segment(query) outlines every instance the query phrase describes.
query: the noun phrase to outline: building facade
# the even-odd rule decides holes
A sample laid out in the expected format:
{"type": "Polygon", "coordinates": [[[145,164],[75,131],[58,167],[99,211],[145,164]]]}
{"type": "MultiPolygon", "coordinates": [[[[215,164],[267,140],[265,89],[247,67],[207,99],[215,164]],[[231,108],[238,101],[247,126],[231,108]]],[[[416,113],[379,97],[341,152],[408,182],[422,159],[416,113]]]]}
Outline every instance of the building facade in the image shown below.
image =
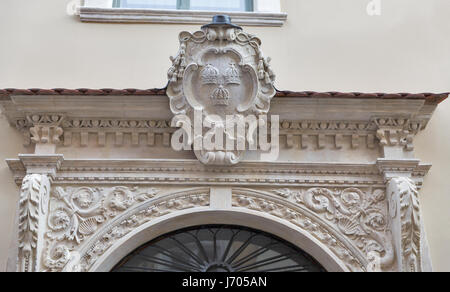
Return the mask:
{"type": "MultiPolygon", "coordinates": [[[[22,1],[4,1],[1,6],[4,41],[0,70],[3,143],[1,152],[6,161],[2,172],[3,194],[0,253],[4,271],[105,271],[136,268],[128,255],[149,252],[163,239],[182,238],[182,250],[189,246],[186,237],[195,237],[208,252],[196,259],[201,250],[191,250],[192,259],[176,263],[168,259],[146,262],[136,260],[141,268],[202,271],[283,270],[287,268],[335,271],[448,271],[449,219],[446,212],[448,184],[447,149],[450,140],[445,134],[448,88],[450,73],[448,22],[444,13],[450,9],[448,1],[395,1],[349,1],[345,4],[326,1],[235,1],[237,6],[222,7],[234,21],[219,17],[209,24],[218,7],[208,7],[201,1],[178,1],[174,7],[133,7],[133,1],[47,1],[39,4],[22,1]],[[242,136],[227,116],[247,118],[242,136]],[[268,250],[274,261],[255,252],[275,242],[284,248],[268,250]],[[237,248],[229,258],[228,246],[248,246],[251,238],[262,238],[252,244],[254,251],[237,248]],[[285,250],[293,250],[300,258],[281,257],[285,250]],[[212,253],[224,253],[222,261],[208,256],[210,246],[212,253]],[[239,147],[217,147],[218,139],[239,147]],[[214,148],[196,147],[201,143],[212,142],[214,148]]],[[[165,252],[151,254],[156,258],[165,252]]]]}

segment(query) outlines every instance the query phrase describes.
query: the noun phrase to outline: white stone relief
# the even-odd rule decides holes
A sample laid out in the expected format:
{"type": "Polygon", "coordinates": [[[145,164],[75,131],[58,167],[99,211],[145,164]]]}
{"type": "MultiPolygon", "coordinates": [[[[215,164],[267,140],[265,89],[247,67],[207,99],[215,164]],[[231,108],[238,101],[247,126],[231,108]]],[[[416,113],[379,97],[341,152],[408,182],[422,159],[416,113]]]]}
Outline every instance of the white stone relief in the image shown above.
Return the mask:
{"type": "MultiPolygon", "coordinates": [[[[285,189],[273,190],[273,193],[281,197],[287,202],[291,202],[299,206],[303,206],[317,215],[321,217],[347,238],[365,255],[366,261],[372,261],[371,257],[376,256],[380,270],[389,271],[393,270],[395,256],[387,208],[387,201],[384,189],[372,189],[346,188],[303,188],[299,189],[285,189]]],[[[289,220],[289,214],[285,213],[284,219],[289,220]]],[[[363,269],[368,269],[368,264],[363,269]]],[[[262,211],[268,211],[264,207],[262,211]]]]}
{"type": "Polygon", "coordinates": [[[65,188],[61,187],[56,187],[52,193],[52,197],[50,201],[50,213],[48,219],[48,223],[49,231],[47,235],[50,239],[60,241],[64,240],[73,241],[78,244],[83,240],[97,231],[101,224],[110,218],[114,217],[119,213],[126,210],[136,203],[151,199],[159,192],[154,188],[150,188],[124,187],[120,186],[109,188],[101,188],[83,187],[79,188],[69,187],[65,188]]]}
{"type": "Polygon", "coordinates": [[[25,176],[22,184],[19,205],[19,264],[19,271],[26,272],[32,272],[39,271],[37,260],[39,256],[38,242],[39,238],[42,233],[40,229],[42,217],[46,214],[48,205],[50,186],[50,182],[47,175],[33,174],[25,176]]]}
{"type": "Polygon", "coordinates": [[[82,271],[88,271],[98,258],[104,254],[114,243],[138,227],[154,219],[179,211],[201,207],[209,207],[209,190],[203,189],[180,192],[175,196],[170,197],[154,202],[150,201],[142,204],[142,207],[135,209],[131,212],[127,213],[125,217],[120,221],[110,226],[106,229],[102,230],[98,237],[98,240],[90,243],[87,247],[83,247],[85,251],[81,256],[80,262],[78,268],[82,271]]]}
{"type": "MultiPolygon", "coordinates": [[[[226,25],[209,27],[195,33],[181,32],[180,49],[168,73],[169,82],[167,93],[170,100],[170,111],[163,90],[156,97],[149,91],[140,97],[133,94],[126,109],[119,108],[121,94],[132,94],[129,90],[114,97],[107,89],[99,96],[80,95],[76,97],[53,95],[50,103],[46,95],[18,96],[2,101],[10,123],[24,134],[26,145],[35,144],[42,148],[35,156],[8,161],[17,183],[21,184],[19,222],[18,271],[89,271],[119,242],[145,224],[181,214],[183,210],[196,209],[192,212],[215,211],[210,205],[210,188],[233,189],[232,204],[227,210],[270,217],[275,221],[293,224],[313,237],[319,248],[325,247],[351,271],[422,271],[427,257],[422,250],[424,233],[421,225],[418,191],[430,166],[413,159],[413,137],[425,127],[431,115],[431,106],[423,106],[423,100],[386,101],[377,95],[370,99],[358,98],[358,93],[342,99],[336,93],[323,96],[282,94],[273,102],[275,76],[261,50],[261,40],[235,27],[226,25]],[[241,162],[245,151],[194,151],[201,164],[189,154],[178,160],[168,157],[171,138],[176,130],[168,120],[170,113],[192,116],[194,110],[201,109],[205,115],[267,114],[271,106],[282,118],[279,129],[283,156],[275,163],[248,160],[241,162]],[[158,159],[147,159],[148,149],[108,148],[109,159],[87,159],[83,155],[74,154],[79,160],[64,160],[62,156],[50,158],[46,154],[58,153],[59,147],[66,147],[82,152],[76,147],[91,147],[82,153],[99,153],[95,146],[159,146],[154,151],[158,159]],[[96,108],[110,100],[114,101],[98,114],[92,110],[86,115],[80,108],[96,108]],[[52,113],[53,102],[58,103],[59,113],[52,113]],[[118,160],[125,155],[132,154],[136,159],[118,160]],[[382,150],[386,150],[385,159],[378,159],[382,150]],[[400,106],[402,114],[397,114],[396,105],[400,106]],[[50,181],[55,184],[50,194],[50,181]]],[[[212,123],[212,129],[227,128],[226,124],[212,123]]],[[[187,123],[180,118],[175,127],[184,127],[187,123]]],[[[233,140],[245,139],[236,135],[233,140]]],[[[195,143],[197,136],[188,142],[195,143]]]]}
{"type": "Polygon", "coordinates": [[[423,121],[414,121],[410,122],[408,119],[398,118],[379,118],[377,119],[373,119],[378,128],[376,133],[377,137],[380,141],[380,146],[402,146],[407,151],[414,151],[413,140],[414,136],[420,131],[424,129],[427,123],[423,121]]]}
{"type": "Polygon", "coordinates": [[[24,133],[25,141],[24,145],[28,145],[32,143],[37,144],[53,144],[57,145],[61,143],[61,138],[64,132],[61,126],[61,122],[65,119],[64,115],[58,114],[33,114],[31,115],[27,115],[24,120],[18,120],[16,126],[24,133]]]}
{"type": "Polygon", "coordinates": [[[419,200],[417,187],[410,178],[405,177],[391,178],[388,184],[388,190],[390,193],[390,197],[389,204],[390,214],[394,221],[394,224],[398,224],[397,233],[396,231],[397,238],[396,239],[402,254],[400,259],[401,269],[406,272],[418,272],[422,271],[421,236],[421,224],[419,200]]]}
{"type": "Polygon", "coordinates": [[[50,213],[48,219],[48,226],[50,230],[46,235],[53,240],[67,240],[79,243],[87,236],[91,235],[97,230],[99,225],[105,221],[105,217],[101,214],[102,194],[98,188],[90,188],[86,187],[74,189],[64,189],[60,187],[56,187],[50,202],[50,213]]]}
{"type": "Polygon", "coordinates": [[[314,216],[297,208],[286,202],[281,202],[266,196],[252,195],[250,191],[237,189],[233,191],[233,207],[240,208],[244,208],[269,214],[287,221],[297,226],[306,231],[321,242],[335,254],[340,259],[344,262],[350,271],[366,271],[368,264],[363,255],[347,244],[345,237],[332,230],[326,223],[318,220],[314,216]]]}
{"type": "Polygon", "coordinates": [[[196,207],[209,206],[209,190],[204,189],[192,190],[177,193],[177,195],[154,200],[160,190],[149,187],[131,187],[120,186],[107,188],[73,187],[56,187],[51,197],[47,237],[49,239],[42,263],[47,271],[68,271],[87,270],[89,265],[103,252],[118,239],[138,226],[154,218],[163,216],[179,210],[183,210],[196,207]],[[90,248],[84,255],[79,255],[80,249],[88,239],[99,232],[105,234],[100,241],[90,248]],[[133,212],[114,226],[103,224],[107,222],[111,222],[121,214],[126,214],[128,210],[136,210],[135,206],[147,206],[145,209],[133,212]],[[61,209],[61,205],[65,206],[65,210],[61,209]]]}
{"type": "MultiPolygon", "coordinates": [[[[302,150],[315,149],[356,150],[365,147],[372,149],[378,147],[378,143],[391,146],[402,145],[408,151],[413,150],[412,139],[427,123],[419,120],[408,121],[399,128],[398,122],[391,118],[380,119],[369,121],[358,121],[298,120],[285,120],[280,123],[280,144],[287,148],[297,148],[302,150]],[[381,123],[392,125],[393,129],[384,127],[380,128],[381,123]],[[325,139],[332,136],[333,140],[325,139]]],[[[55,134],[64,136],[57,136],[52,142],[59,144],[63,142],[61,146],[67,147],[76,146],[75,140],[79,140],[80,146],[88,146],[88,135],[95,135],[98,146],[105,146],[114,141],[113,146],[121,147],[125,144],[124,135],[131,135],[130,146],[143,146],[152,147],[156,145],[156,140],[164,141],[162,146],[170,148],[170,139],[176,129],[170,127],[171,122],[164,120],[131,120],[109,119],[83,119],[66,117],[60,124],[60,129],[55,134]],[[108,140],[107,135],[113,135],[114,139],[108,140]]],[[[32,135],[36,137],[31,140],[32,125],[29,121],[30,117],[26,119],[19,119],[15,121],[16,128],[23,132],[26,145],[40,141],[40,131],[32,135]]],[[[227,100],[224,94],[222,100],[227,100]]]]}
{"type": "MultiPolygon", "coordinates": [[[[398,196],[400,204],[388,203],[392,210],[392,217],[388,215],[388,205],[383,182],[369,183],[373,186],[367,186],[369,176],[380,175],[376,168],[354,168],[346,166],[340,169],[333,168],[301,169],[290,170],[281,168],[274,170],[278,175],[287,174],[291,177],[283,180],[284,185],[291,182],[297,186],[272,188],[282,182],[271,175],[266,180],[266,192],[238,189],[233,190],[233,206],[272,215],[304,229],[330,249],[351,271],[373,271],[420,270],[420,231],[417,200],[417,188],[411,180],[399,179],[391,180],[389,186],[398,196]],[[405,258],[405,266],[399,269],[393,264],[397,256],[394,248],[395,240],[392,235],[391,221],[397,219],[401,221],[402,246],[400,250],[401,258],[405,258]],[[298,176],[311,175],[318,180],[303,180],[308,186],[299,187],[298,176]],[[349,184],[345,179],[350,176],[360,176],[349,184]],[[393,206],[400,206],[397,211],[393,206]],[[330,185],[323,188],[319,185],[330,185]],[[324,175],[329,177],[320,179],[324,175]]],[[[134,186],[124,185],[105,185],[90,179],[78,186],[70,185],[75,181],[69,176],[64,175],[62,180],[55,179],[59,184],[53,188],[49,202],[49,214],[38,218],[46,218],[46,227],[38,232],[46,234],[43,246],[38,247],[41,255],[41,265],[34,269],[41,271],[87,271],[115,242],[145,223],[171,213],[191,208],[202,207],[209,208],[209,189],[181,192],[176,195],[160,195],[161,191],[146,183],[134,186]]],[[[149,171],[162,171],[163,168],[150,168],[137,165],[135,169],[126,167],[114,169],[98,165],[99,169],[89,166],[81,167],[63,166],[58,169],[61,174],[72,171],[79,173],[96,172],[101,170],[134,172],[149,171]]],[[[216,179],[207,181],[210,183],[226,182],[219,177],[222,172],[229,175],[235,172],[240,177],[253,173],[261,175],[265,171],[247,166],[247,168],[223,168],[216,179]]],[[[183,178],[196,169],[184,163],[185,170],[176,165],[163,171],[174,172],[181,176],[180,180],[171,180],[172,184],[187,183],[183,178]]],[[[240,180],[235,179],[237,185],[252,181],[250,179],[240,180]]],[[[256,177],[256,185],[262,186],[263,181],[256,177]]],[[[31,260],[39,263],[32,255],[31,260]]],[[[410,171],[415,172],[412,164],[410,171]]],[[[24,180],[24,190],[27,185],[24,180]]]]}
{"type": "MultiPolygon", "coordinates": [[[[204,26],[202,30],[194,33],[182,32],[179,37],[180,43],[180,49],[176,57],[171,58],[173,64],[168,73],[169,84],[167,89],[171,110],[174,115],[187,115],[193,120],[194,111],[202,111],[204,117],[214,115],[219,116],[222,121],[215,120],[212,124],[212,132],[217,128],[227,129],[229,121],[225,122],[227,116],[255,114],[256,115],[267,114],[270,108],[270,102],[276,92],[273,84],[275,76],[269,64],[270,59],[264,58],[261,49],[261,41],[254,36],[244,32],[239,28],[228,24],[204,26]]],[[[228,165],[237,164],[242,158],[244,151],[219,150],[209,151],[196,149],[195,154],[202,163],[212,165],[228,165]]],[[[240,138],[233,136],[228,138],[235,140],[240,138]]],[[[178,125],[183,124],[183,120],[178,120],[178,125]]],[[[250,132],[249,137],[254,136],[250,132]]]]}

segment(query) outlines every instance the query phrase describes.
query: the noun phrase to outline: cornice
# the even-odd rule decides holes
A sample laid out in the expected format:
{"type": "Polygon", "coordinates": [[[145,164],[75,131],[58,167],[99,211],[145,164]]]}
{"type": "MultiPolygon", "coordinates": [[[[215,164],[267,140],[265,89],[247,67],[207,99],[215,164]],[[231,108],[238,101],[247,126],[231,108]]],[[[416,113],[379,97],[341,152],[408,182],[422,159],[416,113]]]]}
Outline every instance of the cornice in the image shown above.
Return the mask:
{"type": "MultiPolygon", "coordinates": [[[[83,96],[166,96],[166,89],[112,89],[108,88],[104,89],[90,89],[86,88],[76,89],[67,89],[63,88],[49,89],[41,89],[37,88],[29,89],[22,89],[8,88],[6,89],[0,89],[0,99],[4,100],[10,99],[11,96],[24,95],[30,96],[47,95],[83,96]]],[[[304,91],[295,91],[284,90],[276,92],[276,97],[285,98],[325,98],[364,99],[385,99],[390,100],[394,99],[419,100],[424,100],[430,104],[438,104],[447,99],[450,93],[372,93],[350,92],[326,92],[304,91]]]]}
{"type": "MultiPolygon", "coordinates": [[[[84,184],[88,183],[107,184],[137,184],[204,185],[261,186],[313,186],[317,185],[336,186],[353,186],[351,185],[382,187],[386,184],[377,163],[369,164],[315,163],[266,162],[246,161],[234,167],[206,166],[195,160],[92,160],[63,160],[55,176],[55,183],[64,184],[84,184]]],[[[21,159],[8,159],[7,162],[18,185],[26,174],[27,167],[22,156],[21,159]]],[[[420,165],[417,161],[416,168],[408,168],[419,187],[422,185],[423,178],[430,169],[431,165],[420,165]]],[[[48,163],[53,163],[53,157],[48,163]]],[[[40,159],[40,165],[44,164],[40,159]]]]}

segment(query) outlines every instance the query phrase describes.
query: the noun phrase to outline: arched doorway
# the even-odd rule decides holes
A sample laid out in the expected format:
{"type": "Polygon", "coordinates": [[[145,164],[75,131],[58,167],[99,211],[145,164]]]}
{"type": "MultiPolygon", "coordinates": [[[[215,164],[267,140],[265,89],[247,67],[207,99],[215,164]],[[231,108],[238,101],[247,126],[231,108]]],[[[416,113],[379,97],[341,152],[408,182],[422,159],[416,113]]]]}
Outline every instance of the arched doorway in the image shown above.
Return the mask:
{"type": "Polygon", "coordinates": [[[228,225],[204,225],[179,230],[159,237],[143,245],[131,253],[112,269],[113,272],[324,272],[325,270],[316,260],[298,247],[274,235],[258,230],[240,226],[228,225]]]}

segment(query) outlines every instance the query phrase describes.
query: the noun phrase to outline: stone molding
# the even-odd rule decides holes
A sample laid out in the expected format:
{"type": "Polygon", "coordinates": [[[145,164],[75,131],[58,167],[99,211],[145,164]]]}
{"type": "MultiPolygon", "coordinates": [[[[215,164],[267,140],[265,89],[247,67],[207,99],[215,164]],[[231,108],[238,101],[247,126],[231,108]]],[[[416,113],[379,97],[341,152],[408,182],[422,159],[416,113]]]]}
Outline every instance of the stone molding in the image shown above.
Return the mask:
{"type": "MultiPolygon", "coordinates": [[[[209,22],[212,17],[223,12],[213,11],[189,11],[167,10],[145,9],[131,9],[84,7],[80,7],[79,12],[80,20],[84,22],[120,23],[145,23],[168,24],[203,24],[209,22]]],[[[283,26],[287,19],[287,14],[279,12],[227,12],[233,18],[233,22],[239,25],[250,26],[279,27],[283,26]]]]}
{"type": "MultiPolygon", "coordinates": [[[[329,148],[339,150],[344,149],[357,149],[361,147],[373,149],[381,145],[395,146],[400,145],[404,147],[406,151],[413,151],[413,139],[415,135],[426,127],[427,120],[394,119],[388,117],[374,119],[370,121],[360,121],[300,120],[281,120],[280,125],[280,145],[287,148],[311,149],[320,149],[329,148]],[[402,121],[402,126],[387,126],[378,124],[380,120],[391,122],[402,121]],[[332,140],[326,138],[331,136],[332,140]]],[[[95,146],[103,147],[108,145],[120,147],[125,146],[155,146],[156,140],[161,140],[163,147],[170,148],[170,141],[172,135],[177,129],[170,127],[170,120],[130,119],[90,118],[76,118],[66,117],[56,125],[52,124],[45,125],[30,122],[32,115],[27,115],[22,118],[17,118],[12,122],[18,130],[24,134],[24,146],[40,143],[52,143],[64,147],[89,147],[89,137],[94,136],[97,142],[95,146]],[[128,136],[126,145],[123,137],[128,136]],[[113,139],[106,138],[113,135],[113,139]],[[42,129],[46,129],[43,133],[42,129]]],[[[47,118],[53,115],[38,115],[47,118]]]]}
{"type": "MultiPolygon", "coordinates": [[[[62,156],[48,156],[52,159],[57,159],[59,170],[54,176],[54,183],[97,184],[112,184],[118,181],[131,184],[149,184],[147,183],[190,185],[231,185],[268,186],[272,185],[285,186],[317,185],[344,186],[385,186],[384,173],[377,164],[296,163],[280,163],[246,162],[232,168],[226,167],[207,167],[194,160],[174,160],[170,161],[158,160],[62,160],[62,156]]],[[[413,161],[413,165],[397,165],[394,171],[411,173],[412,177],[419,188],[423,185],[423,179],[432,166],[419,164],[418,161],[413,161]]],[[[8,159],[7,162],[14,176],[16,182],[19,186],[27,172],[28,163],[27,156],[21,156],[21,160],[17,159],[8,159]]],[[[41,162],[38,166],[42,167],[47,164],[52,167],[54,163],[50,159],[47,163],[41,162]]],[[[40,156],[40,159],[45,161],[45,156],[40,156]]],[[[396,162],[390,160],[391,164],[396,162]]]]}

